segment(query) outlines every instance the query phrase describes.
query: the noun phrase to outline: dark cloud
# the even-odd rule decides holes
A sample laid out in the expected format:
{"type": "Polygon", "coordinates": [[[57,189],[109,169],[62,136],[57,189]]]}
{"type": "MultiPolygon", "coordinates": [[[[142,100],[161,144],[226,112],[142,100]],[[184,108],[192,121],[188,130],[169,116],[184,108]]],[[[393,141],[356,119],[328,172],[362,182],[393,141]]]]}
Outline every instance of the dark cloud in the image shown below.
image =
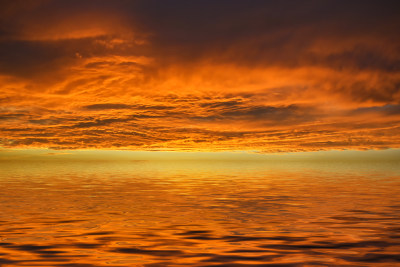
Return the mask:
{"type": "Polygon", "coordinates": [[[396,76],[392,77],[382,74],[376,74],[371,80],[367,79],[353,81],[345,80],[341,82],[337,81],[340,84],[336,86],[334,84],[331,90],[333,94],[340,94],[348,97],[347,98],[360,103],[373,101],[374,102],[391,104],[400,102],[400,78],[396,76]]]}
{"type": "Polygon", "coordinates": [[[82,128],[99,127],[106,126],[115,123],[125,122],[132,121],[135,119],[131,117],[127,118],[113,118],[99,119],[92,121],[84,122],[80,122],[73,125],[67,128],[82,128]]]}
{"type": "MultiPolygon", "coordinates": [[[[138,110],[170,110],[175,108],[173,106],[165,105],[133,105],[133,109],[134,108],[138,110]]],[[[168,104],[167,102],[166,104],[168,104]]]]}
{"type": "Polygon", "coordinates": [[[27,114],[19,113],[6,113],[4,114],[0,114],[0,120],[11,120],[20,119],[20,118],[25,116],[27,114]]]}
{"type": "Polygon", "coordinates": [[[353,114],[373,113],[382,113],[385,115],[400,115],[400,105],[393,105],[390,104],[382,106],[365,107],[356,109],[351,112],[353,114]]]}
{"type": "MultiPolygon", "coordinates": [[[[41,78],[46,75],[57,73],[57,71],[62,71],[72,66],[79,64],[85,59],[101,56],[102,57],[110,55],[137,55],[134,45],[128,44],[124,48],[122,44],[117,48],[106,45],[115,37],[111,36],[98,36],[96,37],[74,38],[70,39],[52,40],[0,40],[0,73],[26,78],[34,78],[38,76],[41,78]],[[129,48],[132,50],[128,53],[124,50],[129,48]]],[[[130,65],[140,66],[138,63],[130,62],[130,65]]],[[[92,68],[95,66],[88,64],[87,68],[92,68]]],[[[128,63],[127,61],[123,67],[126,67],[128,63]]],[[[112,62],[108,64],[116,64],[112,62]]]]}
{"type": "Polygon", "coordinates": [[[50,125],[59,124],[60,122],[60,120],[56,119],[32,119],[27,121],[32,124],[45,125],[50,125]]]}
{"type": "Polygon", "coordinates": [[[0,41],[0,51],[4,51],[0,53],[0,71],[5,74],[20,76],[27,78],[38,73],[48,72],[48,70],[57,69],[63,64],[67,64],[68,65],[75,60],[75,53],[64,51],[65,47],[56,42],[51,43],[34,41],[0,41]]]}
{"type": "Polygon", "coordinates": [[[159,62],[171,64],[177,60],[185,62],[212,56],[214,61],[233,62],[254,66],[255,64],[270,65],[297,66],[307,64],[316,64],[339,68],[380,69],[391,71],[398,71],[400,59],[399,37],[397,33],[400,23],[398,12],[400,8],[398,1],[352,1],[346,4],[335,1],[314,1],[310,0],[277,2],[273,1],[190,1],[178,0],[163,2],[149,0],[131,2],[123,1],[46,1],[28,8],[7,1],[3,4],[8,11],[3,22],[4,27],[0,46],[2,53],[0,62],[8,62],[1,70],[26,75],[36,67],[51,69],[61,57],[64,64],[76,60],[75,55],[77,51],[83,56],[91,56],[99,54],[142,54],[150,52],[159,62]],[[71,19],[71,13],[90,18],[105,16],[104,21],[114,21],[113,17],[120,17],[119,23],[128,28],[136,35],[148,36],[151,49],[142,50],[132,43],[121,49],[115,50],[99,45],[99,40],[107,41],[119,35],[118,31],[106,33],[102,36],[97,36],[66,40],[54,40],[30,41],[17,39],[24,37],[24,32],[31,27],[40,33],[67,19],[71,19]],[[320,40],[329,40],[326,44],[328,50],[345,40],[359,38],[342,51],[320,54],[309,50],[320,40]],[[378,45],[366,41],[363,37],[376,40],[378,45]]]}
{"type": "Polygon", "coordinates": [[[9,41],[0,41],[0,68],[0,72],[3,74],[18,76],[24,78],[32,78],[38,75],[43,76],[43,74],[48,75],[49,71],[53,72],[70,65],[76,63],[78,59],[76,55],[77,48],[68,47],[68,42],[62,41],[36,41],[14,40],[9,41]]]}
{"type": "MultiPolygon", "coordinates": [[[[94,104],[85,106],[82,108],[89,110],[109,110],[116,109],[114,110],[123,109],[127,109],[141,111],[158,111],[169,110],[174,109],[174,107],[165,105],[148,105],[134,104],[130,105],[118,103],[101,103],[97,104],[94,104]]],[[[141,116],[145,116],[145,114],[141,114],[141,116]]]]}
{"type": "Polygon", "coordinates": [[[217,99],[217,101],[201,103],[200,104],[201,107],[210,108],[233,108],[242,106],[243,102],[244,101],[239,100],[235,100],[219,101],[217,99]]]}
{"type": "Polygon", "coordinates": [[[99,110],[116,109],[130,109],[131,107],[131,105],[122,104],[114,103],[105,103],[103,104],[94,104],[86,106],[84,106],[85,109],[92,110],[99,110]]]}
{"type": "Polygon", "coordinates": [[[398,49],[395,55],[386,52],[384,49],[380,48],[368,47],[368,44],[357,44],[348,50],[345,50],[332,53],[325,56],[316,54],[307,54],[308,58],[307,63],[312,64],[321,64],[339,70],[347,69],[368,70],[378,70],[388,72],[396,72],[400,71],[400,50],[398,49]]]}
{"type": "Polygon", "coordinates": [[[354,66],[360,68],[371,68],[383,67],[387,69],[396,69],[399,58],[399,47],[389,43],[385,45],[394,48],[397,54],[397,59],[388,58],[385,51],[388,47],[381,49],[372,44],[366,44],[362,37],[382,39],[398,39],[396,34],[400,21],[398,17],[399,3],[395,1],[354,1],[345,4],[335,1],[287,1],[283,2],[269,1],[173,1],[162,3],[152,1],[138,1],[135,6],[140,12],[137,17],[137,21],[144,31],[151,32],[152,44],[156,46],[155,52],[161,60],[178,60],[188,61],[212,55],[213,61],[226,61],[254,65],[254,64],[294,66],[308,64],[336,65],[338,67],[347,67],[349,62],[354,66]],[[352,48],[326,55],[310,54],[309,50],[318,40],[330,40],[324,45],[329,45],[328,50],[344,40],[359,38],[352,48]],[[366,47],[360,49],[360,44],[366,47]]]}
{"type": "Polygon", "coordinates": [[[368,140],[357,140],[353,141],[332,141],[316,142],[312,142],[300,143],[300,146],[311,147],[317,147],[321,149],[326,148],[338,148],[347,147],[351,148],[358,147],[364,147],[368,148],[372,146],[377,147],[389,148],[393,143],[389,141],[389,142],[382,141],[368,140]]]}
{"type": "Polygon", "coordinates": [[[262,106],[255,106],[248,108],[236,111],[230,111],[224,112],[221,114],[222,116],[233,117],[243,117],[241,116],[249,117],[265,119],[265,118],[269,118],[284,119],[295,114],[299,111],[300,108],[296,106],[292,105],[284,107],[262,106]]]}
{"type": "MultiPolygon", "coordinates": [[[[261,106],[248,104],[244,105],[243,103],[234,101],[225,101],[227,102],[206,103],[206,106],[209,113],[215,113],[212,115],[191,117],[191,119],[202,121],[230,121],[235,120],[240,121],[250,121],[257,122],[255,121],[272,122],[275,124],[294,124],[300,123],[307,121],[314,120],[317,114],[315,109],[311,107],[303,107],[295,105],[283,106],[261,106]],[[221,110],[220,107],[227,108],[221,110]]],[[[204,104],[200,105],[204,107],[204,104]]]]}

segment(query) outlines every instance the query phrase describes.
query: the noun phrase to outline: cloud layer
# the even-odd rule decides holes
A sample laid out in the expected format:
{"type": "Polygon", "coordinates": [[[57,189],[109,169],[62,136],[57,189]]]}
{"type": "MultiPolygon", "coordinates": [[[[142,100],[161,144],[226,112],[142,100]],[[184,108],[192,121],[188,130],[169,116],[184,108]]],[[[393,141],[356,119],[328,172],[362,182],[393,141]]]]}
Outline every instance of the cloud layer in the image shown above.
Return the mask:
{"type": "Polygon", "coordinates": [[[398,32],[400,25],[400,7],[397,1],[352,1],[348,3],[333,1],[217,1],[60,1],[45,0],[41,1],[1,1],[0,13],[0,146],[10,148],[34,147],[63,149],[104,148],[143,150],[215,151],[220,150],[251,150],[264,152],[285,151],[306,151],[336,149],[376,149],[400,147],[400,39],[398,32]]]}

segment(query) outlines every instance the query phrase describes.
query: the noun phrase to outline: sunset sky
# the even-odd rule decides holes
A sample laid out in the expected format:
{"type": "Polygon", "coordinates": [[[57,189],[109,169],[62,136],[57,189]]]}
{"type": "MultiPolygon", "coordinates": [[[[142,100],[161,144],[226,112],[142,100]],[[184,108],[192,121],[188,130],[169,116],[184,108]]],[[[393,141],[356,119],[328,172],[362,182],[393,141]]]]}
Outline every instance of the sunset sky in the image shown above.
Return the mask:
{"type": "Polygon", "coordinates": [[[63,1],[41,0],[0,0],[0,147],[6,152],[14,149],[89,150],[101,149],[147,151],[251,151],[260,153],[329,150],[355,150],[400,148],[400,1],[339,1],[335,0],[285,1],[184,0],[178,1],[73,0],[63,1]]]}

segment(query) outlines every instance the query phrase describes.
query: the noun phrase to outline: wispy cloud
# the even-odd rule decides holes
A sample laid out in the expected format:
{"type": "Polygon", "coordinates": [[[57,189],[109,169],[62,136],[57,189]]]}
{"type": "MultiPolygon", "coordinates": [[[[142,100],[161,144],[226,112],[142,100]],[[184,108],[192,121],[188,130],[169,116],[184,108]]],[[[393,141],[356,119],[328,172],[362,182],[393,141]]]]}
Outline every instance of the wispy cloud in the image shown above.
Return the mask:
{"type": "Polygon", "coordinates": [[[354,1],[350,3],[307,1],[290,2],[250,1],[152,1],[47,1],[2,1],[0,11],[0,105],[0,146],[12,148],[31,147],[50,147],[60,149],[99,148],[123,148],[135,150],[212,150],[305,151],[325,149],[359,149],[399,147],[400,63],[398,2],[392,1],[354,1]]]}

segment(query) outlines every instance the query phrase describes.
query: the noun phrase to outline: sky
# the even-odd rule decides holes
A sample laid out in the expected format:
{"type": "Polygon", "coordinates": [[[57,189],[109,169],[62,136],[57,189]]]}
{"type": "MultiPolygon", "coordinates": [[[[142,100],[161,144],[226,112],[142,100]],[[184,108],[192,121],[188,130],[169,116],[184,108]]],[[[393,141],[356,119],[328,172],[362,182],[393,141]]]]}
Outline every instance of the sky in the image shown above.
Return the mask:
{"type": "Polygon", "coordinates": [[[0,149],[0,163],[8,164],[13,161],[22,162],[32,162],[36,163],[41,162],[47,163],[52,162],[61,163],[74,162],[108,162],[121,161],[129,163],[145,163],[150,161],[163,162],[192,162],[215,163],[225,165],[226,163],[235,165],[241,164],[235,167],[243,167],[242,163],[247,164],[251,162],[258,162],[262,166],[267,166],[283,164],[284,168],[288,168],[292,165],[296,166],[296,163],[305,163],[308,168],[311,163],[344,163],[352,165],[361,163],[364,169],[374,168],[380,165],[384,165],[389,169],[394,167],[398,169],[400,158],[400,149],[370,150],[365,151],[349,150],[337,151],[339,150],[284,153],[258,153],[246,151],[230,151],[208,152],[186,151],[182,152],[174,151],[145,151],[90,149],[76,150],[28,149],[0,149]]]}
{"type": "Polygon", "coordinates": [[[0,147],[4,151],[33,149],[68,150],[192,151],[222,152],[227,151],[248,151],[258,153],[293,152],[307,152],[325,150],[376,150],[400,147],[400,1],[360,1],[312,0],[290,1],[182,0],[154,1],[100,0],[96,1],[82,0],[55,1],[49,0],[0,0],[0,147]]]}

